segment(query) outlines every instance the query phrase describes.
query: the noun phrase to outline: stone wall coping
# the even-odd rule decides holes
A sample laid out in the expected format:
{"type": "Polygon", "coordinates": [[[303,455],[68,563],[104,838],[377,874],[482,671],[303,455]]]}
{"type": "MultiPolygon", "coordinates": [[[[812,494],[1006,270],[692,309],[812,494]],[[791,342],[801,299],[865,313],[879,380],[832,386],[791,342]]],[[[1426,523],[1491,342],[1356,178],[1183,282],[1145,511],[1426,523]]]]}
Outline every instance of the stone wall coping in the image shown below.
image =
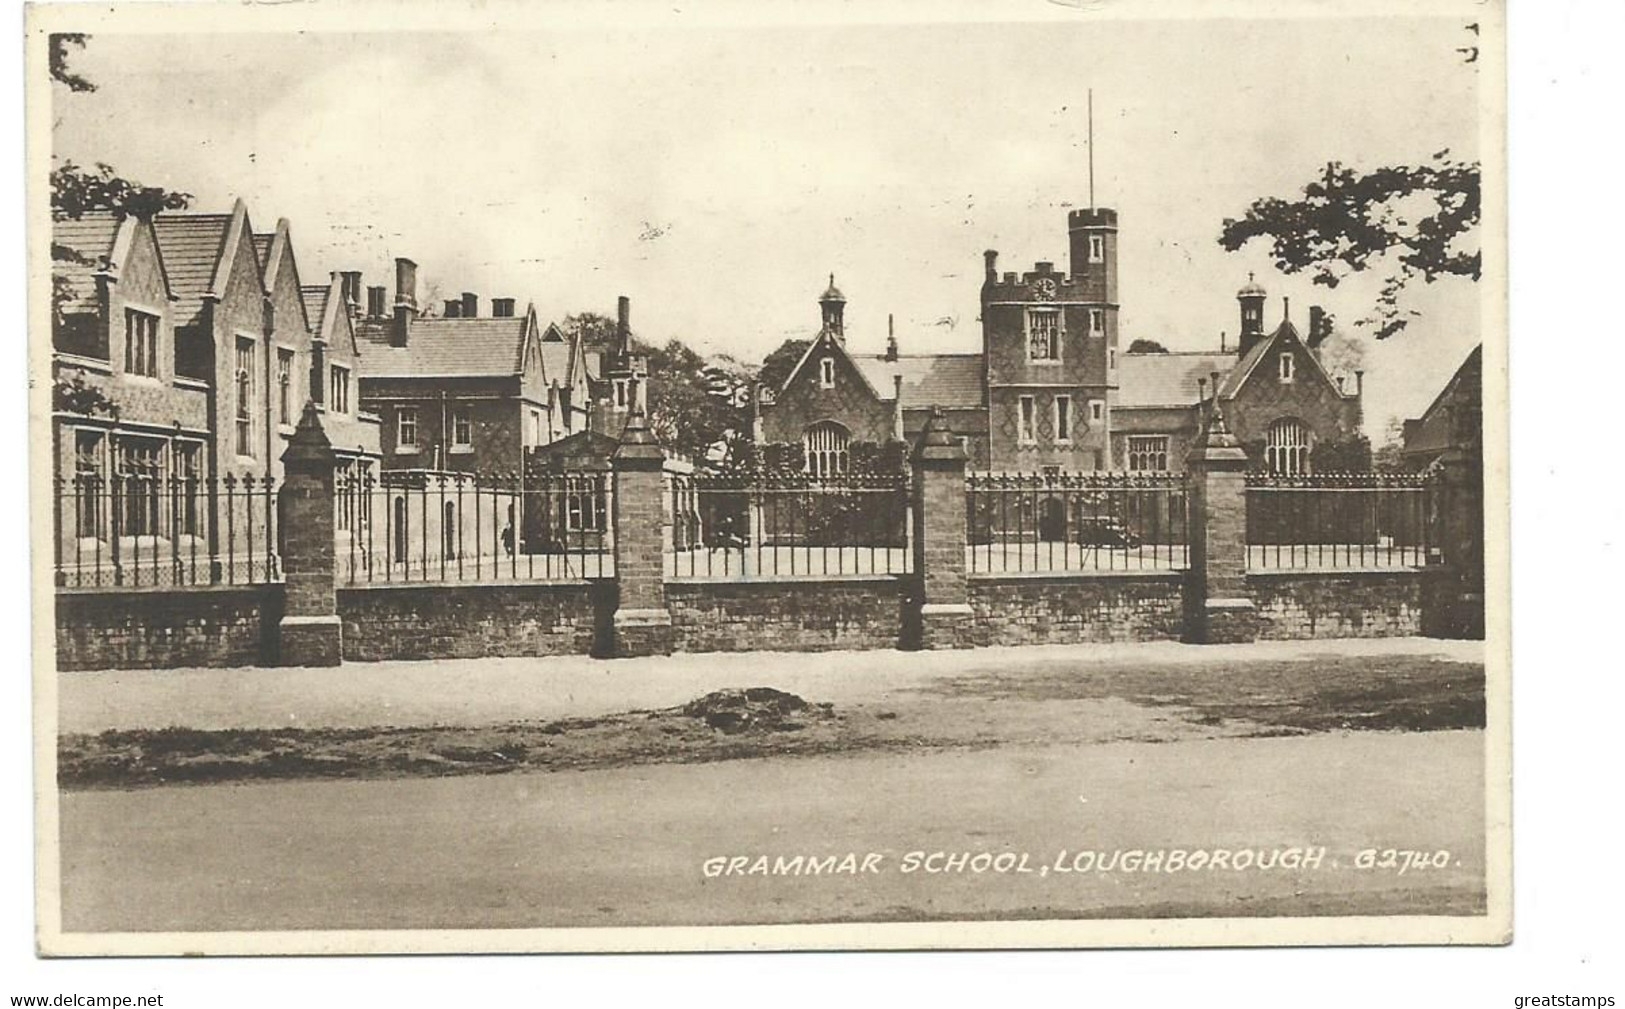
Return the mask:
{"type": "Polygon", "coordinates": [[[499,580],[429,581],[425,582],[411,581],[361,583],[336,585],[338,593],[362,593],[375,591],[430,590],[441,592],[468,589],[492,589],[507,588],[577,590],[589,588],[597,581],[614,582],[613,578],[602,579],[546,580],[499,580]]]}
{"type": "Polygon", "coordinates": [[[1102,570],[1034,571],[1002,572],[967,572],[966,579],[976,582],[999,582],[1003,581],[1022,582],[1051,580],[1068,582],[1094,580],[1141,580],[1151,582],[1182,583],[1188,574],[1184,569],[1144,571],[1112,570],[1102,570]]]}
{"type": "Polygon", "coordinates": [[[57,586],[54,590],[58,597],[92,598],[97,596],[120,597],[156,597],[165,595],[214,594],[257,594],[272,591],[281,592],[284,588],[284,583],[279,581],[247,584],[223,584],[168,586],[57,586]]]}
{"type": "Polygon", "coordinates": [[[692,576],[669,577],[664,580],[668,586],[786,585],[809,585],[851,583],[873,583],[877,584],[894,583],[913,576],[901,573],[856,573],[852,574],[831,574],[812,576],[762,576],[747,578],[719,576],[692,576]]]}
{"type": "Polygon", "coordinates": [[[1252,569],[1246,571],[1246,578],[1289,578],[1296,577],[1327,578],[1347,576],[1365,577],[1370,576],[1405,576],[1410,577],[1429,574],[1433,569],[1423,566],[1366,566],[1362,567],[1324,567],[1252,569]]]}

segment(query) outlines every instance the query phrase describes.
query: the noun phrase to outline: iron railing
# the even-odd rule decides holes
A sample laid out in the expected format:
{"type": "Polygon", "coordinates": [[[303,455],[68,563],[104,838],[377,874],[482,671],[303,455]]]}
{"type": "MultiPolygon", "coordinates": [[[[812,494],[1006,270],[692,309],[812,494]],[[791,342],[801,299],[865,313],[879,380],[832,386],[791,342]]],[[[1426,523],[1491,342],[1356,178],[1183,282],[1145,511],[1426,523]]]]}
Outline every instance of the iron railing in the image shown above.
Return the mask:
{"type": "Polygon", "coordinates": [[[607,470],[541,474],[447,472],[415,470],[340,475],[336,483],[335,557],[340,584],[508,580],[545,581],[605,578],[614,576],[612,484],[607,470]]]}
{"type": "Polygon", "coordinates": [[[735,475],[666,473],[666,518],[670,533],[665,554],[666,577],[731,580],[809,578],[849,575],[900,575],[913,571],[910,548],[912,528],[907,474],[843,474],[819,478],[801,474],[735,475]]]}
{"type": "Polygon", "coordinates": [[[1421,566],[1427,564],[1432,484],[1427,475],[1406,473],[1331,473],[1284,476],[1254,472],[1247,477],[1247,537],[1249,569],[1377,568],[1421,566]]]}
{"type": "Polygon", "coordinates": [[[1188,496],[1184,476],[1166,473],[1050,472],[969,474],[966,483],[967,535],[967,569],[972,573],[999,574],[1032,572],[1181,570],[1188,565],[1188,496]]]}
{"type": "Polygon", "coordinates": [[[275,479],[268,476],[226,476],[216,479],[116,473],[110,476],[83,474],[56,480],[54,497],[55,585],[66,588],[151,588],[257,584],[281,580],[275,479]]]}

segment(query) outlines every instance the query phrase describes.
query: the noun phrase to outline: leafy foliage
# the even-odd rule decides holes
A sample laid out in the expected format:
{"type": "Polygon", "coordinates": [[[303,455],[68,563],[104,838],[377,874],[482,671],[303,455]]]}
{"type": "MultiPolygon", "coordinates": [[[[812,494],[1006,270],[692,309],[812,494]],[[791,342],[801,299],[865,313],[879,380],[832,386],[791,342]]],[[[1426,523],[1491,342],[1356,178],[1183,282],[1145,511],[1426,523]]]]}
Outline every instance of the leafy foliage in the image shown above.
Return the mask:
{"type": "Polygon", "coordinates": [[[671,339],[662,347],[650,347],[634,341],[637,350],[646,355],[649,369],[647,396],[648,420],[651,431],[668,447],[692,456],[703,456],[717,443],[731,446],[737,442],[748,423],[748,413],[730,397],[711,394],[715,365],[678,339],[671,339]]]}
{"type": "Polygon", "coordinates": [[[1144,338],[1134,340],[1127,349],[1128,354],[1168,354],[1167,348],[1158,342],[1144,338]]]}
{"type": "Polygon", "coordinates": [[[88,36],[78,33],[57,33],[50,36],[48,42],[48,60],[50,77],[55,81],[64,85],[72,92],[92,92],[98,89],[95,84],[73,72],[69,66],[69,49],[83,49],[88,36]]]}
{"type": "Polygon", "coordinates": [[[70,160],[57,165],[50,173],[53,220],[78,219],[89,211],[111,211],[120,216],[149,217],[166,210],[180,210],[188,207],[192,199],[190,194],[141,184],[120,177],[112,166],[99,162],[93,170],[87,170],[70,160]]]}
{"type": "Polygon", "coordinates": [[[1441,277],[1454,276],[1477,280],[1481,273],[1481,253],[1475,240],[1481,202],[1479,163],[1454,160],[1445,149],[1420,166],[1401,165],[1360,172],[1335,161],[1328,164],[1320,178],[1305,186],[1301,197],[1291,200],[1272,197],[1257,199],[1240,219],[1226,218],[1218,241],[1231,252],[1256,239],[1268,239],[1277,268],[1288,275],[1308,271],[1313,283],[1333,288],[1349,276],[1385,264],[1394,270],[1384,280],[1371,315],[1357,325],[1375,326],[1378,340],[1400,333],[1418,313],[1401,307],[1400,296],[1408,283],[1417,278],[1429,283],[1441,277]]]}
{"type": "Polygon", "coordinates": [[[1372,467],[1372,450],[1369,440],[1363,435],[1358,434],[1344,439],[1318,441],[1312,447],[1310,453],[1310,465],[1314,472],[1369,472],[1372,467]]]}
{"type": "Polygon", "coordinates": [[[119,415],[119,407],[105,396],[101,390],[87,384],[81,371],[58,374],[53,383],[53,410],[86,416],[105,415],[115,418],[119,415]]]}
{"type": "Polygon", "coordinates": [[[812,341],[805,339],[788,339],[767,355],[757,373],[756,380],[758,384],[775,392],[783,387],[797,363],[805,353],[812,341]]]}

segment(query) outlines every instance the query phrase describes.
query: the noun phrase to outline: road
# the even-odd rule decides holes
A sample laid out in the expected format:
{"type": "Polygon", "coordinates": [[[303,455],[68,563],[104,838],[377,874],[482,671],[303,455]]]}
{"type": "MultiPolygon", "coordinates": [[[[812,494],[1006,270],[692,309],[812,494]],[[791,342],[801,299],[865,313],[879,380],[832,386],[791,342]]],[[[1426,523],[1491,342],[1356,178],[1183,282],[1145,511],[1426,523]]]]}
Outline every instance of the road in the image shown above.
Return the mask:
{"type": "Polygon", "coordinates": [[[542,927],[1175,915],[1476,913],[1483,902],[1483,733],[1466,731],[1326,733],[1293,737],[936,749],[452,778],[217,785],[64,792],[61,805],[63,927],[71,931],[542,927]],[[1325,845],[1322,867],[1295,871],[1039,872],[1086,849],[1269,849],[1325,845]],[[879,872],[857,875],[706,877],[705,860],[720,856],[841,856],[879,854],[879,872]],[[1030,873],[904,873],[900,863],[908,851],[1027,853],[1030,873]],[[1450,852],[1442,867],[1408,871],[1354,868],[1357,851],[1368,846],[1450,852]]]}

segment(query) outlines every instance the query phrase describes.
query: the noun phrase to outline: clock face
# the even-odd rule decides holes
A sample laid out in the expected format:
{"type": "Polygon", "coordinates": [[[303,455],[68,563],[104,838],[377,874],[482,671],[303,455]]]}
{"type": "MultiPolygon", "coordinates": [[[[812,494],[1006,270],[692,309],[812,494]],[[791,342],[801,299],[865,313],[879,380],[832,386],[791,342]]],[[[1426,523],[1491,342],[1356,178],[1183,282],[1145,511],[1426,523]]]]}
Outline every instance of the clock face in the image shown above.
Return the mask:
{"type": "Polygon", "coordinates": [[[1036,297],[1040,300],[1050,300],[1054,298],[1056,291],[1056,284],[1054,280],[1049,278],[1044,278],[1035,282],[1033,286],[1033,291],[1036,297]]]}

